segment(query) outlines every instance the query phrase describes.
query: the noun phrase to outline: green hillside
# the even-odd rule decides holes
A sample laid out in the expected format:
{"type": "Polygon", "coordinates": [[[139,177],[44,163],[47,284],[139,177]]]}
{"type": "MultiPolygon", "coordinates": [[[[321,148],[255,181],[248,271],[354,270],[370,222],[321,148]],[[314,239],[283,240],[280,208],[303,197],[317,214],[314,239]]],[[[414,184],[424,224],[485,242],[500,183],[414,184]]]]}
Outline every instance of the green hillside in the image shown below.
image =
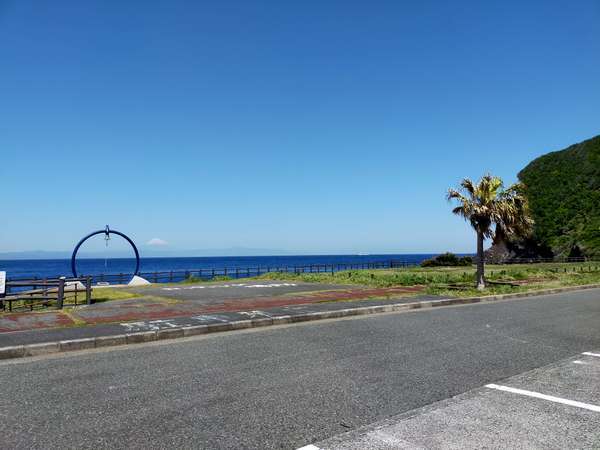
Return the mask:
{"type": "Polygon", "coordinates": [[[557,256],[576,256],[580,253],[586,256],[600,256],[600,135],[590,139],[561,150],[544,155],[534,160],[518,174],[519,179],[525,184],[532,214],[535,221],[534,238],[540,245],[550,247],[557,256]]]}

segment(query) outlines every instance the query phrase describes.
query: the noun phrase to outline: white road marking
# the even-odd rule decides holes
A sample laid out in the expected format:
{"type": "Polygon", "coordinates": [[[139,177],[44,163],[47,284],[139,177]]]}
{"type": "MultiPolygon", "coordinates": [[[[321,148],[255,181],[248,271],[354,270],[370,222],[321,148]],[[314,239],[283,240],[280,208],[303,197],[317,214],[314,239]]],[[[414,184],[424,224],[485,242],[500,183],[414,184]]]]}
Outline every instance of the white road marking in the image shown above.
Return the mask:
{"type": "Polygon", "coordinates": [[[177,328],[182,327],[187,325],[177,324],[173,323],[171,319],[157,319],[159,320],[146,321],[121,323],[120,325],[124,327],[129,331],[158,331],[165,328],[177,328]]]}
{"type": "Polygon", "coordinates": [[[234,287],[255,288],[263,288],[286,287],[293,287],[298,285],[295,283],[282,283],[260,284],[252,284],[248,285],[244,283],[238,284],[230,284],[218,285],[200,286],[178,287],[165,287],[161,288],[162,290],[169,291],[187,290],[198,289],[211,289],[230,288],[234,287]]]}
{"type": "Polygon", "coordinates": [[[129,331],[138,331],[141,329],[147,327],[146,322],[131,322],[129,323],[122,323],[120,324],[124,327],[129,331]]]}
{"type": "Polygon", "coordinates": [[[574,364],[586,365],[589,364],[583,361],[577,360],[576,360],[571,362],[575,363],[574,364]]]}
{"type": "Polygon", "coordinates": [[[296,449],[299,450],[321,450],[320,448],[314,445],[310,444],[311,445],[304,446],[300,448],[296,449]]]}
{"type": "Polygon", "coordinates": [[[583,352],[582,355],[597,357],[600,357],[600,354],[596,353],[588,352],[583,352]]]}
{"type": "Polygon", "coordinates": [[[245,311],[239,312],[239,314],[248,316],[250,318],[261,317],[268,317],[266,318],[272,317],[266,313],[261,311],[256,310],[254,311],[245,311]]]}
{"type": "Polygon", "coordinates": [[[195,316],[191,317],[192,319],[197,320],[202,322],[212,320],[216,320],[222,322],[229,322],[229,319],[227,319],[214,315],[198,315],[200,316],[195,316]]]}
{"type": "Polygon", "coordinates": [[[156,329],[158,330],[163,325],[170,328],[176,328],[180,326],[173,323],[169,320],[161,319],[156,320],[148,321],[149,326],[154,326],[158,327],[156,329]]]}
{"type": "Polygon", "coordinates": [[[543,394],[531,391],[524,390],[500,385],[493,384],[489,384],[484,387],[498,390],[527,396],[532,397],[576,407],[596,412],[600,412],[600,406],[589,404],[562,398],[543,394]]]}

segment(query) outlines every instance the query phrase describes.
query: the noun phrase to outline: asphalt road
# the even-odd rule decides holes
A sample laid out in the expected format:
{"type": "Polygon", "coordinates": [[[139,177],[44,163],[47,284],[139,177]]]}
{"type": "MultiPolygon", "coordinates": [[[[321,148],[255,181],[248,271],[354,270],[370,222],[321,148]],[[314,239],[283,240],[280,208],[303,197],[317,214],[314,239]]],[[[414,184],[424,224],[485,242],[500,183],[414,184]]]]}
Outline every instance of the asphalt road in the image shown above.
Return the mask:
{"type": "Polygon", "coordinates": [[[600,289],[587,291],[519,300],[382,315],[206,336],[185,341],[165,341],[148,345],[1,363],[0,419],[3,425],[1,448],[295,448],[492,383],[600,346],[600,289]]]}

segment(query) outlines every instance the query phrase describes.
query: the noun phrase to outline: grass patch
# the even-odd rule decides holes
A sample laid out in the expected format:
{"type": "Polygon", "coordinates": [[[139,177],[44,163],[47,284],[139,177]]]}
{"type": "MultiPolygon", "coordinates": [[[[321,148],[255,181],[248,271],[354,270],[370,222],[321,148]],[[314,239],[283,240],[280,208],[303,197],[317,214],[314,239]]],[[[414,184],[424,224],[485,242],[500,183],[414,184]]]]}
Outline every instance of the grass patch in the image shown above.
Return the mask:
{"type": "Polygon", "coordinates": [[[416,270],[406,269],[396,269],[394,270],[357,270],[343,271],[332,273],[301,273],[297,274],[291,273],[271,273],[263,275],[257,279],[284,280],[323,283],[364,285],[374,287],[385,287],[402,286],[425,285],[432,283],[444,283],[470,281],[472,278],[467,271],[453,273],[445,269],[420,269],[416,270]]]}
{"type": "MultiPolygon", "coordinates": [[[[92,291],[92,303],[99,303],[116,300],[121,300],[139,297],[141,295],[125,289],[119,288],[94,288],[92,291]]],[[[40,300],[30,301],[25,295],[22,299],[12,302],[12,306],[13,312],[30,311],[32,307],[34,310],[45,311],[56,308],[56,300],[52,300],[48,302],[48,306],[44,306],[44,302],[40,300]]],[[[66,291],[63,302],[65,308],[69,308],[75,305],[82,305],[86,304],[86,294],[83,290],[76,293],[73,291],[66,291]]],[[[9,312],[8,302],[6,302],[6,309],[3,311],[0,310],[0,314],[9,312]]],[[[50,293],[50,297],[56,297],[56,293],[50,293]]]]}
{"type": "MultiPolygon", "coordinates": [[[[121,288],[106,288],[96,288],[92,289],[92,298],[93,302],[97,303],[115,300],[121,300],[133,298],[140,297],[140,294],[131,291],[127,289],[121,288]]],[[[85,301],[85,293],[80,297],[83,304],[85,301]]],[[[78,304],[79,302],[79,296],[78,298],[78,304]]]]}
{"type": "MultiPolygon", "coordinates": [[[[388,287],[421,285],[426,286],[426,292],[434,295],[455,296],[480,296],[483,292],[475,290],[475,266],[468,267],[446,267],[424,268],[420,267],[376,270],[354,270],[329,273],[268,273],[255,279],[263,279],[341,284],[353,284],[374,287],[388,287]]],[[[483,293],[485,295],[493,295],[551,288],[600,283],[600,262],[569,264],[561,263],[506,265],[486,265],[486,278],[490,281],[519,283],[519,286],[501,285],[489,285],[483,293]]]]}

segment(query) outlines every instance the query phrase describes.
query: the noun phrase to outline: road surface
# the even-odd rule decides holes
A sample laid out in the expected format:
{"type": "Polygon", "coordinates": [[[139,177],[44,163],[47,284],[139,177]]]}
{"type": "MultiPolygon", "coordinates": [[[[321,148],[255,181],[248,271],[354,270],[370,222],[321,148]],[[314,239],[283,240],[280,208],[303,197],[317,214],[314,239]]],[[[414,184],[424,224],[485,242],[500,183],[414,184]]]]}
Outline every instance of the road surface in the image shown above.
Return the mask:
{"type": "Polygon", "coordinates": [[[205,336],[188,340],[166,341],[137,346],[0,362],[0,377],[3,386],[0,398],[0,415],[3,425],[1,448],[296,448],[448,398],[600,346],[600,289],[533,298],[310,323],[205,336]]]}

